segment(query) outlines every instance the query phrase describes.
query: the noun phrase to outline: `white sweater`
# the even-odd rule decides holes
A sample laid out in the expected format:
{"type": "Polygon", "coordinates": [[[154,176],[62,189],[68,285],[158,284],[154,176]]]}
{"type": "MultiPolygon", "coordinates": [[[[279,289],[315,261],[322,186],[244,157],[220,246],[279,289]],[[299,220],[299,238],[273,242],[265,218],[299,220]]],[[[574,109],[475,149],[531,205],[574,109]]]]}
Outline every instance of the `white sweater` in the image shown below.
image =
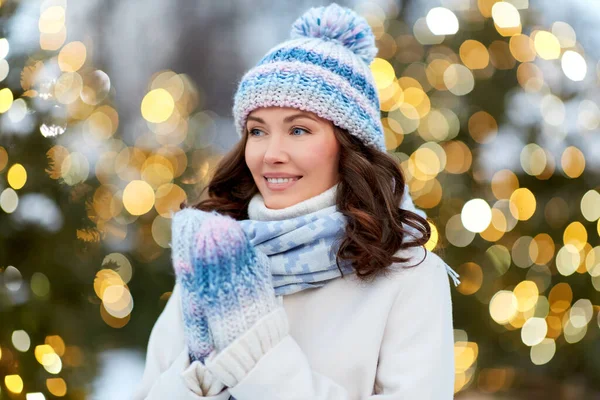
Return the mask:
{"type": "MultiPolygon", "coordinates": [[[[339,278],[318,289],[311,289],[280,297],[281,308],[266,316],[217,356],[213,353],[204,365],[197,361],[190,363],[183,331],[180,288],[176,283],[172,294],[151,332],[143,378],[134,399],[228,400],[230,395],[239,400],[348,400],[352,399],[393,400],[439,400],[452,399],[454,390],[454,354],[452,308],[447,266],[435,253],[427,252],[424,262],[413,268],[404,268],[397,264],[389,266],[391,273],[369,284],[360,282],[355,274],[339,278]]],[[[268,210],[259,194],[251,201],[248,212],[251,219],[276,220],[304,214],[334,204],[335,187],[315,197],[282,210],[268,210]]],[[[421,247],[396,252],[397,256],[412,256],[409,266],[418,263],[426,253],[421,247]]]]}

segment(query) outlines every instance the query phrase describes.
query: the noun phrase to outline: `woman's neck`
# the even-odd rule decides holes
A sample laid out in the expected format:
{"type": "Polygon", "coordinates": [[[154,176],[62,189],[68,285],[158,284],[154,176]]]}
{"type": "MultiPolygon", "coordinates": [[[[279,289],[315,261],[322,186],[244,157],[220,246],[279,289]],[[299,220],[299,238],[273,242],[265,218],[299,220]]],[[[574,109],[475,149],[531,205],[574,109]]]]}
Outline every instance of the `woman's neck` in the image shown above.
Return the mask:
{"type": "Polygon", "coordinates": [[[338,183],[325,191],[315,196],[295,204],[291,206],[280,209],[271,209],[267,207],[261,194],[257,193],[251,200],[248,207],[248,215],[250,220],[271,221],[276,221],[288,219],[308,214],[336,204],[335,201],[338,183]]]}

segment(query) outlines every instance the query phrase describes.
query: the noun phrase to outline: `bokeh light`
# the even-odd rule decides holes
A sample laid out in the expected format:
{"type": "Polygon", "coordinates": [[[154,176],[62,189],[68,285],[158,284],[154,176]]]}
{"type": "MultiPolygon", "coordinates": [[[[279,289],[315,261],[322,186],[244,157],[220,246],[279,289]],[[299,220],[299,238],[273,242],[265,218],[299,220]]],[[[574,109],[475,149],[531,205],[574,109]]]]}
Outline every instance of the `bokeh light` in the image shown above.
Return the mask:
{"type": "Polygon", "coordinates": [[[457,214],[450,218],[447,223],[445,232],[447,240],[452,244],[457,247],[465,247],[469,245],[473,240],[475,236],[474,232],[469,230],[463,225],[462,220],[461,214],[457,214]]]}
{"type": "Polygon", "coordinates": [[[561,50],[560,43],[556,37],[552,33],[545,31],[536,31],[533,39],[536,52],[542,59],[550,60],[559,58],[561,50]]]}
{"type": "Polygon", "coordinates": [[[10,45],[7,39],[5,38],[0,38],[0,59],[2,59],[6,58],[9,53],[10,47],[10,45]]]}
{"type": "Polygon", "coordinates": [[[546,335],[547,331],[547,326],[545,318],[531,318],[526,321],[521,330],[521,337],[524,344],[528,346],[534,346],[540,344],[544,339],[546,335]]]}
{"type": "Polygon", "coordinates": [[[475,141],[483,144],[492,141],[496,137],[498,130],[498,126],[496,121],[492,115],[484,111],[478,111],[469,118],[468,124],[469,132],[475,141]]]}
{"type": "Polygon", "coordinates": [[[576,46],[576,33],[572,26],[565,22],[561,21],[557,21],[552,24],[551,33],[557,38],[562,48],[568,48],[576,46]]]}
{"type": "Polygon", "coordinates": [[[539,343],[531,347],[530,353],[530,357],[533,364],[538,365],[543,365],[548,363],[554,357],[556,350],[556,344],[554,339],[550,338],[545,338],[539,343]]]}
{"type": "Polygon", "coordinates": [[[142,116],[148,121],[154,123],[161,123],[167,121],[172,114],[175,108],[175,104],[172,96],[167,90],[161,88],[150,91],[142,101],[141,108],[142,116]]]}
{"type": "Polygon", "coordinates": [[[535,46],[533,40],[529,36],[522,34],[518,34],[510,37],[509,44],[509,48],[512,55],[516,60],[523,63],[530,62],[534,61],[536,56],[535,46]]]}
{"type": "Polygon", "coordinates": [[[471,295],[477,292],[481,288],[483,281],[483,272],[481,267],[477,264],[472,262],[467,263],[463,264],[457,268],[456,272],[460,275],[461,283],[457,288],[459,292],[465,295],[471,295]]]}
{"type": "Polygon", "coordinates": [[[475,81],[472,72],[466,67],[459,64],[451,64],[444,72],[443,77],[444,83],[450,92],[458,96],[466,95],[472,91],[475,85],[475,81]]]}
{"type": "Polygon", "coordinates": [[[455,174],[460,174],[464,173],[470,169],[472,162],[472,153],[466,144],[461,141],[449,141],[442,144],[444,150],[446,154],[446,161],[445,169],[448,173],[455,174]]]}
{"type": "Polygon", "coordinates": [[[578,248],[571,244],[567,244],[559,249],[556,256],[556,265],[557,269],[561,275],[566,276],[572,275],[578,268],[582,260],[581,259],[580,254],[578,248]]]}
{"type": "Polygon", "coordinates": [[[13,346],[19,351],[23,352],[27,352],[31,345],[31,340],[29,336],[26,331],[22,330],[14,330],[11,337],[13,346]]]}
{"type": "Polygon", "coordinates": [[[11,375],[6,375],[4,378],[4,383],[7,389],[11,392],[17,394],[21,393],[24,387],[22,378],[18,375],[13,374],[11,375]]]}
{"type": "Polygon", "coordinates": [[[487,49],[481,42],[474,40],[464,40],[459,50],[460,57],[464,65],[469,68],[474,70],[486,68],[489,64],[489,54],[487,49]]]}
{"type": "Polygon", "coordinates": [[[533,215],[536,209],[536,200],[534,195],[529,189],[525,188],[519,188],[514,191],[510,197],[510,211],[513,216],[517,219],[523,221],[530,219],[533,215]]]}
{"type": "Polygon", "coordinates": [[[517,300],[517,310],[520,312],[526,312],[532,309],[536,304],[538,300],[539,292],[536,284],[532,281],[524,280],[519,283],[513,290],[513,292],[517,300]]]}
{"type": "Polygon", "coordinates": [[[574,81],[582,81],[585,77],[587,73],[587,65],[585,60],[582,55],[574,51],[569,50],[564,52],[561,59],[561,66],[563,71],[568,78],[574,81]]]}
{"type": "Polygon", "coordinates": [[[58,397],[62,397],[66,395],[67,391],[67,386],[65,381],[61,378],[48,378],[46,381],[46,385],[49,392],[53,395],[58,397]]]}
{"type": "Polygon", "coordinates": [[[17,209],[19,202],[19,198],[17,193],[11,188],[8,188],[3,190],[0,194],[0,207],[4,212],[8,213],[12,213],[17,209]]]}
{"type": "Polygon", "coordinates": [[[81,42],[76,41],[66,44],[61,50],[58,56],[58,63],[62,71],[67,72],[75,72],[81,69],[84,64],[86,60],[87,53],[85,45],[81,42]]]}
{"type": "Polygon", "coordinates": [[[147,213],[154,206],[155,200],[155,193],[151,186],[146,182],[139,180],[133,180],[125,188],[123,192],[123,205],[131,215],[141,215],[147,213]]]}
{"type": "Polygon", "coordinates": [[[518,302],[516,296],[510,291],[500,290],[491,298],[489,309],[490,315],[495,322],[499,324],[505,324],[515,317],[517,313],[518,302]]]}
{"type": "Polygon", "coordinates": [[[373,62],[369,65],[372,72],[377,88],[381,91],[390,86],[394,82],[395,78],[395,73],[394,69],[390,63],[386,60],[381,58],[375,58],[373,62]]]}
{"type": "Polygon", "coordinates": [[[494,22],[498,27],[503,28],[512,28],[520,26],[520,15],[518,11],[515,6],[508,2],[497,2],[493,4],[491,12],[494,22]]]}
{"type": "Polygon", "coordinates": [[[4,89],[0,89],[0,114],[4,113],[10,109],[12,105],[14,97],[12,91],[8,88],[2,88],[4,89]]]}
{"type": "Polygon", "coordinates": [[[463,207],[461,214],[461,222],[469,231],[478,233],[484,231],[491,222],[492,215],[490,207],[484,199],[470,199],[463,207]]]}
{"type": "Polygon", "coordinates": [[[37,272],[32,275],[30,283],[31,289],[33,293],[37,296],[41,298],[45,298],[50,292],[51,287],[50,282],[47,276],[39,272],[37,272]]]}
{"type": "Polygon", "coordinates": [[[585,168],[585,157],[581,150],[573,146],[568,146],[564,151],[561,157],[561,165],[564,172],[567,177],[571,178],[578,178],[583,172],[585,168]]]}
{"type": "Polygon", "coordinates": [[[7,179],[9,184],[13,189],[17,190],[22,188],[25,184],[27,180],[27,173],[24,167],[20,164],[15,164],[8,169],[7,179]]]}
{"type": "Polygon", "coordinates": [[[449,9],[442,7],[435,7],[429,11],[426,18],[427,26],[434,35],[453,35],[459,30],[459,23],[455,14],[449,9]]]}

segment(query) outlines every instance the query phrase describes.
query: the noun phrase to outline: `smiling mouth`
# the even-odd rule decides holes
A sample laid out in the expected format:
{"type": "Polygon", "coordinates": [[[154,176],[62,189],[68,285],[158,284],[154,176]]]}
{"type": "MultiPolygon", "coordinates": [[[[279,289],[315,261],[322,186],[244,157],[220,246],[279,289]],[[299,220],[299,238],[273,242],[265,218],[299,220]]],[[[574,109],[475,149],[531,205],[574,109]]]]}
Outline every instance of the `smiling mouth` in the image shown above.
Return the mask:
{"type": "Polygon", "coordinates": [[[264,177],[265,181],[271,184],[283,184],[300,180],[303,176],[296,176],[298,177],[288,178],[270,178],[264,177]]]}

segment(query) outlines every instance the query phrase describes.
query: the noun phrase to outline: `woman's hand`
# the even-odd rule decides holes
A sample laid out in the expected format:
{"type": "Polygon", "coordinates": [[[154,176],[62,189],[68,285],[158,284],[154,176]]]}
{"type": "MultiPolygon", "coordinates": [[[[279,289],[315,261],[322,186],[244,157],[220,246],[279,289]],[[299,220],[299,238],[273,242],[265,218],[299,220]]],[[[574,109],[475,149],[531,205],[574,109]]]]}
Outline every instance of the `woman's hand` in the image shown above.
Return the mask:
{"type": "Polygon", "coordinates": [[[176,274],[176,278],[182,289],[181,297],[185,335],[191,361],[204,361],[214,349],[214,345],[206,316],[200,298],[198,281],[201,271],[194,257],[198,232],[203,223],[211,214],[197,209],[188,208],[175,213],[172,218],[172,263],[176,274]]]}
{"type": "Polygon", "coordinates": [[[204,312],[216,351],[221,351],[251,328],[257,321],[279,307],[273,288],[268,257],[254,247],[248,240],[240,224],[230,217],[214,213],[205,217],[194,237],[195,246],[192,250],[194,283],[204,312]]]}

